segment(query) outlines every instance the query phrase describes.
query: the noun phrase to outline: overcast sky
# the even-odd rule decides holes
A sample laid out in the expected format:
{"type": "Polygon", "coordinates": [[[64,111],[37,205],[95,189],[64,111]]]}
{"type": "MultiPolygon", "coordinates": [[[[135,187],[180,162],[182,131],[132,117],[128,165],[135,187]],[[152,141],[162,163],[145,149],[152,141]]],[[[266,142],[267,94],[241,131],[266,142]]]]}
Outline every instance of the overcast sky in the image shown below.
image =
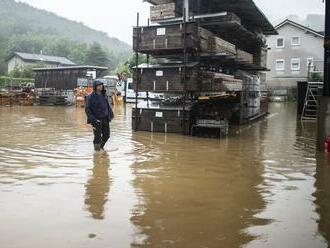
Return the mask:
{"type": "MultiPolygon", "coordinates": [[[[130,44],[132,43],[132,27],[136,22],[136,13],[141,12],[141,20],[142,24],[146,23],[149,13],[149,5],[141,0],[121,0],[117,1],[113,0],[95,0],[91,1],[73,0],[19,0],[19,1],[28,3],[32,6],[54,12],[61,16],[68,18],[72,20],[79,21],[95,29],[106,32],[111,36],[116,37],[130,44]]],[[[289,15],[295,14],[302,18],[303,18],[308,14],[324,14],[324,5],[321,0],[255,0],[255,2],[270,20],[277,21],[289,15]]]]}

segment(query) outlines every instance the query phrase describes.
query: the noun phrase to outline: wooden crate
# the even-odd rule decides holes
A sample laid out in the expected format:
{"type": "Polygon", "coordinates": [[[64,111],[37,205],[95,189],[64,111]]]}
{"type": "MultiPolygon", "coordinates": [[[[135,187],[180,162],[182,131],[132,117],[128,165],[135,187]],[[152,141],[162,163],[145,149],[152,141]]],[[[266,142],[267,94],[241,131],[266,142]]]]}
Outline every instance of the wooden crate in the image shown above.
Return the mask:
{"type": "MultiPolygon", "coordinates": [[[[161,50],[172,50],[174,51],[179,50],[183,50],[184,46],[183,33],[183,26],[180,24],[174,24],[170,25],[148,26],[146,27],[134,28],[133,33],[133,47],[134,51],[143,52],[155,53],[155,54],[164,52],[161,50]]],[[[198,50],[198,34],[197,25],[194,23],[187,23],[186,28],[186,48],[198,50]]]]}
{"type": "Polygon", "coordinates": [[[150,20],[153,22],[162,21],[160,20],[165,20],[182,16],[182,9],[178,4],[174,3],[164,3],[166,4],[162,4],[151,6],[150,9],[150,20]]]}
{"type": "Polygon", "coordinates": [[[137,108],[138,115],[137,128],[135,128],[136,121],[135,123],[136,114],[135,109],[133,109],[132,116],[132,124],[133,130],[142,131],[154,132],[167,133],[178,133],[189,134],[190,126],[190,110],[183,111],[182,109],[168,108],[163,108],[158,109],[152,108],[137,108]]]}
{"type": "Polygon", "coordinates": [[[133,81],[133,86],[135,90],[138,79],[140,77],[139,91],[159,92],[172,93],[177,93],[187,91],[191,91],[191,92],[199,90],[198,86],[199,74],[199,66],[195,64],[186,66],[186,75],[185,84],[183,83],[184,71],[183,66],[168,66],[170,65],[164,66],[152,67],[134,70],[133,81]]]}
{"type": "MultiPolygon", "coordinates": [[[[134,51],[153,54],[163,54],[176,52],[182,52],[184,48],[183,29],[183,24],[168,24],[166,25],[148,26],[144,27],[134,28],[133,33],[133,47],[134,51]]],[[[191,51],[199,51],[205,53],[225,53],[235,55],[236,53],[236,46],[216,36],[211,32],[204,28],[198,28],[197,23],[193,22],[186,23],[186,48],[191,51]]]]}

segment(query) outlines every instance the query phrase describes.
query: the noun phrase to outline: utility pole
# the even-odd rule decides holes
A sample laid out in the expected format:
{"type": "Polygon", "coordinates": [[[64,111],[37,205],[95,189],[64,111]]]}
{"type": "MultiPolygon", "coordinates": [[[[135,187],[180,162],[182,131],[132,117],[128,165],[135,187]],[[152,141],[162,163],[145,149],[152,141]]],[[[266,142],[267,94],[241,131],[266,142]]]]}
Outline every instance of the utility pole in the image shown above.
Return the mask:
{"type": "Polygon", "coordinates": [[[330,2],[329,0],[325,0],[325,8],[326,12],[325,17],[325,42],[324,46],[325,48],[324,67],[324,96],[326,96],[330,97],[330,67],[329,69],[330,61],[330,2]]]}
{"type": "Polygon", "coordinates": [[[325,3],[325,36],[324,47],[325,51],[324,56],[324,88],[323,97],[320,98],[319,101],[318,126],[317,143],[317,147],[319,151],[324,151],[324,144],[326,137],[330,135],[330,0],[323,0],[325,3]]]}

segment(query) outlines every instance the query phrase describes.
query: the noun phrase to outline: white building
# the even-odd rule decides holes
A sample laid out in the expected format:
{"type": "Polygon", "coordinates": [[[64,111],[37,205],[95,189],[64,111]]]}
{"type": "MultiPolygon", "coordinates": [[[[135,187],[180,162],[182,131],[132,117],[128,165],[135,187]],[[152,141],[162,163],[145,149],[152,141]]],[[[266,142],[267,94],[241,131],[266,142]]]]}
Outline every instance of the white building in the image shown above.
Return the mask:
{"type": "Polygon", "coordinates": [[[33,66],[37,65],[41,63],[43,64],[43,67],[47,67],[49,68],[63,66],[71,66],[76,64],[74,63],[65,57],[52,56],[39,54],[34,54],[15,52],[9,57],[7,61],[8,69],[8,73],[12,72],[15,68],[19,68],[27,66],[33,66]]]}
{"type": "Polygon", "coordinates": [[[267,82],[269,90],[273,91],[287,91],[295,92],[298,81],[306,81],[308,78],[309,71],[318,71],[323,72],[324,50],[324,34],[295,22],[287,19],[275,27],[279,34],[276,36],[267,36],[267,42],[269,49],[267,62],[267,66],[271,71],[267,73],[267,82]]]}

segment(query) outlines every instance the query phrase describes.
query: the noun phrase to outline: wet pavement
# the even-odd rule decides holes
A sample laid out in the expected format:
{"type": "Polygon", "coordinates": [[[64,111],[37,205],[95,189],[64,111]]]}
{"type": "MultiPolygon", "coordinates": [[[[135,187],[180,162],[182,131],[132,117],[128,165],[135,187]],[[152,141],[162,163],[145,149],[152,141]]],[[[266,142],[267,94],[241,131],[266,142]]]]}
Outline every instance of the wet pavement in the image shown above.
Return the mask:
{"type": "Polygon", "coordinates": [[[195,138],[172,134],[166,135],[131,131],[131,107],[116,109],[116,118],[112,125],[112,135],[106,154],[94,154],[91,143],[92,137],[91,128],[86,124],[83,108],[24,107],[0,108],[0,248],[65,247],[71,248],[140,247],[181,247],[185,248],[228,247],[285,247],[296,248],[327,247],[330,240],[330,158],[315,152],[315,123],[301,123],[296,120],[295,104],[271,104],[271,115],[264,120],[236,131],[229,138],[220,140],[195,138]]]}

